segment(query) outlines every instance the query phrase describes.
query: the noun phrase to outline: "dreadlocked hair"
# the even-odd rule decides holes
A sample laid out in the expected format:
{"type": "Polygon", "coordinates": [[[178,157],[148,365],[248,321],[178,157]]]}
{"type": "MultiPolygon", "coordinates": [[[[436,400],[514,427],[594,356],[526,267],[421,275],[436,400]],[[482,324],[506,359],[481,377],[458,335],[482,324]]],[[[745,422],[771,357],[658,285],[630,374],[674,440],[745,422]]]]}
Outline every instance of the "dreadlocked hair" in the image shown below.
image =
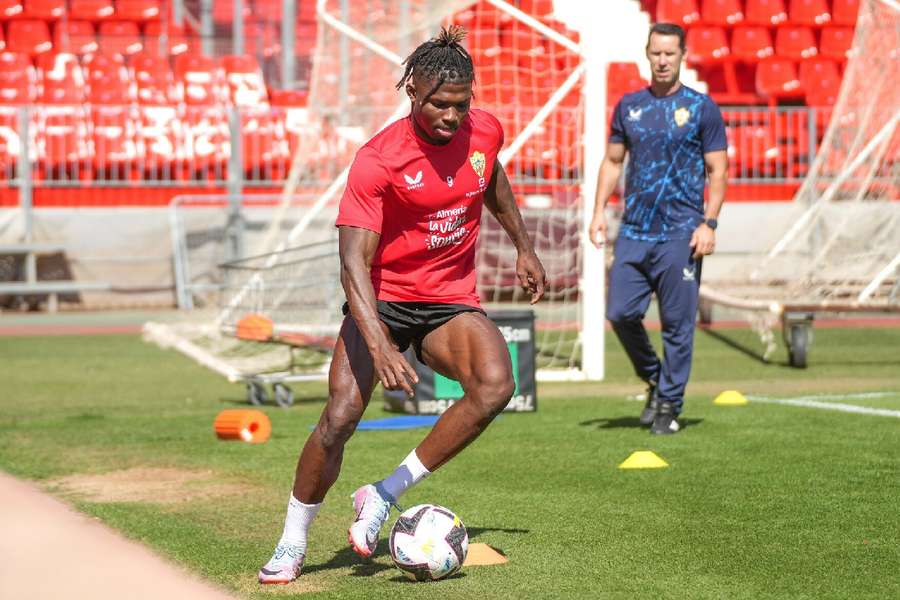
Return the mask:
{"type": "Polygon", "coordinates": [[[474,81],[474,68],[472,58],[466,50],[460,43],[467,33],[463,27],[458,25],[452,25],[447,28],[442,28],[438,36],[418,46],[404,61],[406,67],[403,76],[396,85],[396,89],[401,89],[414,74],[430,79],[437,79],[437,88],[446,81],[474,81]]]}

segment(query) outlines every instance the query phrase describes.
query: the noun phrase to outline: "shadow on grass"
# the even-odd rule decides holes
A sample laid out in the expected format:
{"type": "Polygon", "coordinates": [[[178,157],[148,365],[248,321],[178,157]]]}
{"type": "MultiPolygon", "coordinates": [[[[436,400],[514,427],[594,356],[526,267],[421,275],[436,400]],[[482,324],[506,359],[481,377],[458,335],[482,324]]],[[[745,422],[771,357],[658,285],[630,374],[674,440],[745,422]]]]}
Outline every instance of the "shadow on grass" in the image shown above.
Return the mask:
{"type": "MultiPolygon", "coordinates": [[[[594,426],[598,429],[640,428],[644,428],[649,429],[649,426],[641,425],[638,417],[628,416],[630,417],[606,418],[598,418],[580,422],[579,425],[587,427],[594,426]]],[[[679,418],[678,421],[682,429],[701,424],[704,419],[692,418],[679,418]]]]}
{"type": "Polygon", "coordinates": [[[477,527],[466,527],[470,542],[475,538],[480,535],[487,532],[498,532],[516,534],[530,533],[530,530],[526,529],[512,528],[477,527]]]}
{"type": "MultiPolygon", "coordinates": [[[[391,582],[404,583],[414,584],[422,586],[423,582],[415,581],[403,575],[399,575],[390,579],[391,582]]],[[[458,579],[463,578],[467,576],[467,574],[461,570],[454,574],[441,580],[441,581],[458,579]]],[[[428,581],[423,583],[429,583],[428,581]]]]}
{"type": "Polygon", "coordinates": [[[766,360],[761,349],[754,349],[731,337],[719,331],[713,329],[708,326],[705,326],[698,329],[708,336],[738,351],[762,364],[776,366],[791,367],[786,361],[778,361],[766,360]]]}

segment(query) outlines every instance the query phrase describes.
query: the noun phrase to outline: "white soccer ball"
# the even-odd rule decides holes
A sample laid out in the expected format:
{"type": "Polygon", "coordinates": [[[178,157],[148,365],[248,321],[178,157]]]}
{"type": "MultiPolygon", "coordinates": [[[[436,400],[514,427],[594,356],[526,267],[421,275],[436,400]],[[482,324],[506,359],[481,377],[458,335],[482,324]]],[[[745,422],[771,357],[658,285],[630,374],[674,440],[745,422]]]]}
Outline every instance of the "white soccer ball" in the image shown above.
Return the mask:
{"type": "Polygon", "coordinates": [[[450,510],[439,505],[423,504],[409,508],[402,513],[392,528],[390,536],[390,552],[395,565],[411,579],[417,581],[437,580],[456,573],[462,565],[467,554],[468,540],[467,531],[458,517],[450,510]]]}

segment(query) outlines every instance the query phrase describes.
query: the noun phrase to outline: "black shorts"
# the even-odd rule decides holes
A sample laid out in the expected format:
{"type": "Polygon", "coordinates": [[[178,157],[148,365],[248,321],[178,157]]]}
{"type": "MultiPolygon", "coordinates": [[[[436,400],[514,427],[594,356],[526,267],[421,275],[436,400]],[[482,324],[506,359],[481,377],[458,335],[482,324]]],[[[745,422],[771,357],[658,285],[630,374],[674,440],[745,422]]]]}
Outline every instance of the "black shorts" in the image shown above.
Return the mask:
{"type": "MultiPolygon", "coordinates": [[[[412,344],[419,360],[424,363],[421,354],[421,348],[422,342],[426,335],[460,314],[468,312],[475,312],[485,315],[483,309],[461,304],[424,303],[418,302],[392,302],[377,300],[377,307],[379,318],[388,328],[392,339],[398,345],[398,349],[403,353],[412,344]]],[[[349,304],[345,302],[342,309],[344,315],[350,315],[349,304]]]]}

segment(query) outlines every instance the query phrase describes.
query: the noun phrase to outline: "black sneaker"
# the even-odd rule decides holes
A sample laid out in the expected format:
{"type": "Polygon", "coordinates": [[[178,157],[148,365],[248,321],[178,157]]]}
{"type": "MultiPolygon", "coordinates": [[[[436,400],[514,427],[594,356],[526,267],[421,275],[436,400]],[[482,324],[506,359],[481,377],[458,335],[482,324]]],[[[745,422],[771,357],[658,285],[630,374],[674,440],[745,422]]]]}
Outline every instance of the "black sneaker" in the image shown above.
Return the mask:
{"type": "Polygon", "coordinates": [[[653,422],[657,413],[659,402],[657,397],[656,382],[648,381],[647,400],[640,416],[639,421],[641,425],[646,426],[651,425],[653,422]]]}
{"type": "Polygon", "coordinates": [[[669,402],[658,402],[658,407],[651,428],[651,433],[659,435],[674,434],[680,430],[680,425],[674,413],[674,406],[669,402]]]}

